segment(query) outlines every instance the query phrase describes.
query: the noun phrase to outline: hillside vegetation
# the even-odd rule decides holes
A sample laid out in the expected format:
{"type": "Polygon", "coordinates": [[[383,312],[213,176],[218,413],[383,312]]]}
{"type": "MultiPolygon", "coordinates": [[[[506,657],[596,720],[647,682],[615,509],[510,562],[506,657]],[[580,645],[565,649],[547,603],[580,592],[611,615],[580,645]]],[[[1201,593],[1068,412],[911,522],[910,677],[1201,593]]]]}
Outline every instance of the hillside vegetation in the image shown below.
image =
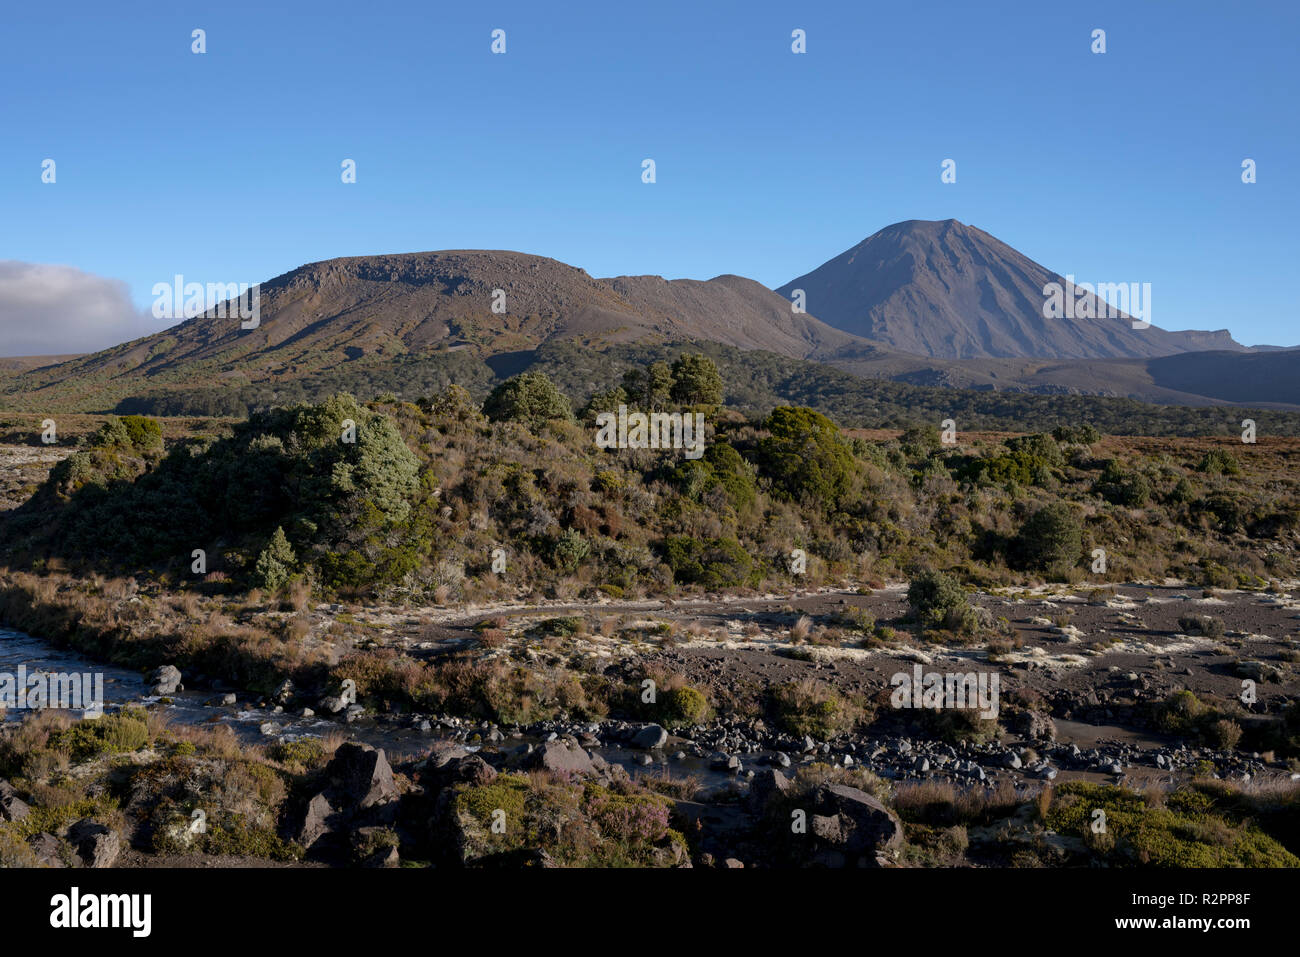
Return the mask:
{"type": "Polygon", "coordinates": [[[812,408],[786,404],[756,417],[719,405],[722,398],[757,386],[726,364],[691,356],[631,369],[619,383],[576,408],[546,375],[534,373],[508,381],[480,403],[457,385],[414,403],[385,398],[365,405],[349,395],[255,414],[222,438],[186,437],[165,446],[157,423],[142,415],[116,418],[57,467],[28,503],[7,517],[3,535],[10,567],[140,573],[211,589],[309,587],[324,594],[400,594],[443,602],[509,595],[629,595],[793,583],[793,552],[807,556],[802,582],[885,579],[943,567],[972,582],[1182,577],[1211,587],[1253,586],[1296,575],[1297,449],[1284,440],[1121,440],[1084,425],[1013,437],[965,437],[944,445],[935,426],[913,428],[892,439],[848,438],[834,421],[812,408]],[[706,415],[709,446],[697,461],[677,450],[597,448],[594,415],[623,403],[634,409],[695,409],[706,415]],[[1097,570],[1095,549],[1105,550],[1104,570],[1097,570]]]}

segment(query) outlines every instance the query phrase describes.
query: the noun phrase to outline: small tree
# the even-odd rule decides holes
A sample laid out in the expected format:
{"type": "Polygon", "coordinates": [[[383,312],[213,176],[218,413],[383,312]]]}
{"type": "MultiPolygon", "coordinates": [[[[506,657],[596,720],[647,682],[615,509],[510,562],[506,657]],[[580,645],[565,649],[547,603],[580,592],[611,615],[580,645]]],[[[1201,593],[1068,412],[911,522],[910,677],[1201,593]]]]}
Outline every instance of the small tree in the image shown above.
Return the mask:
{"type": "Polygon", "coordinates": [[[712,359],[702,354],[685,354],[678,358],[671,368],[672,378],[671,399],[688,406],[720,406],[723,400],[723,385],[721,375],[712,359]]]}
{"type": "Polygon", "coordinates": [[[1023,525],[1013,544],[1014,557],[1022,569],[1041,571],[1063,577],[1078,561],[1082,551],[1082,531],[1078,518],[1068,505],[1057,502],[1039,509],[1023,525]]]}
{"type": "Polygon", "coordinates": [[[282,528],[277,526],[270,540],[257,559],[254,570],[254,580],[257,586],[269,591],[277,591],[288,581],[296,564],[296,557],[282,528]]]}
{"type": "Polygon", "coordinates": [[[484,414],[493,421],[517,421],[535,432],[547,421],[558,419],[568,421],[572,420],[573,414],[571,403],[555,386],[548,376],[540,372],[526,372],[511,378],[494,389],[485,402],[483,408],[484,414]]]}
{"type": "Polygon", "coordinates": [[[758,443],[757,456],[760,469],[771,478],[776,489],[790,499],[818,501],[828,506],[833,505],[847,490],[857,465],[851,450],[832,421],[814,410],[796,407],[777,407],[763,424],[771,435],[758,443]]]}

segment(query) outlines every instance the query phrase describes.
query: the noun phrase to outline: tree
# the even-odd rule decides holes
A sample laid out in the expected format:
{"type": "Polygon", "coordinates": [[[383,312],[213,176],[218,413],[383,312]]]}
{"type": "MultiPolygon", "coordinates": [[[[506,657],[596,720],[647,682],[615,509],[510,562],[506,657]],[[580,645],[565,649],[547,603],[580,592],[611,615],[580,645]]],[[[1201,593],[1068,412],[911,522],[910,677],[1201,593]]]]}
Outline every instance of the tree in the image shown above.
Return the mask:
{"type": "Polygon", "coordinates": [[[672,400],[687,406],[720,406],[723,400],[723,385],[721,376],[713,360],[702,354],[684,354],[675,361],[671,368],[672,379],[671,394],[672,400]]]}
{"type": "Polygon", "coordinates": [[[644,369],[630,368],[624,375],[622,385],[628,403],[643,410],[655,411],[664,409],[673,398],[674,376],[672,368],[665,361],[657,361],[644,369]]]}
{"type": "Polygon", "coordinates": [[[1058,502],[1044,506],[1027,519],[1013,543],[1013,557],[1022,569],[1042,571],[1062,577],[1077,564],[1082,551],[1082,531],[1078,518],[1068,505],[1058,502]]]}
{"type": "Polygon", "coordinates": [[[850,449],[833,421],[808,408],[777,407],[765,421],[764,426],[770,434],[758,443],[757,456],[760,470],[772,480],[775,488],[789,498],[796,500],[810,499],[828,505],[835,504],[847,490],[857,465],[850,449]]]}
{"type": "Polygon", "coordinates": [[[300,406],[289,412],[292,417],[288,448],[300,450],[291,460],[290,488],[296,487],[303,517],[315,525],[332,524],[341,529],[362,525],[395,524],[404,521],[410,512],[410,500],[418,486],[418,461],[405,443],[392,420],[359,404],[351,395],[338,394],[315,406],[300,406]]]}
{"type": "Polygon", "coordinates": [[[277,591],[287,582],[296,563],[296,557],[282,528],[277,526],[270,540],[257,559],[254,569],[254,581],[256,586],[271,591],[277,591]]]}
{"type": "Polygon", "coordinates": [[[495,388],[484,403],[483,412],[491,421],[513,421],[521,423],[531,430],[536,431],[547,421],[556,419],[571,421],[573,417],[572,407],[567,397],[560,393],[548,376],[540,372],[526,372],[511,378],[495,388]]]}

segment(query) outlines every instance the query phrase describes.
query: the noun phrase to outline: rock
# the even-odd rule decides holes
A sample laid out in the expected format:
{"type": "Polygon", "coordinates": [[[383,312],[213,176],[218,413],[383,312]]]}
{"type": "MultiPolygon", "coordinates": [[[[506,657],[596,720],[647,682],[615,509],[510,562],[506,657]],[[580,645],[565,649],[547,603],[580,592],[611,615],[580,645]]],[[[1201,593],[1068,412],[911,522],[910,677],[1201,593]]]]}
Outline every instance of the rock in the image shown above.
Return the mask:
{"type": "Polygon", "coordinates": [[[84,866],[92,868],[108,868],[115,862],[121,850],[121,838],[106,826],[88,818],[83,818],[69,827],[68,840],[74,847],[84,866]]]}
{"type": "Polygon", "coordinates": [[[770,758],[772,765],[782,768],[789,768],[792,763],[790,757],[783,752],[777,752],[770,758]]]}
{"type": "Polygon", "coordinates": [[[581,748],[566,741],[558,739],[544,742],[525,758],[527,767],[579,776],[595,774],[596,770],[589,755],[581,748]]]}
{"type": "Polygon", "coordinates": [[[400,794],[384,750],[374,748],[367,744],[349,742],[340,746],[325,769],[325,776],[330,782],[330,786],[349,804],[362,810],[397,799],[400,794]]]}
{"type": "Polygon", "coordinates": [[[1002,759],[1003,766],[1009,769],[1020,769],[1023,765],[1021,759],[1013,752],[1007,752],[1002,759]]]}
{"type": "Polygon", "coordinates": [[[752,779],[748,796],[750,806],[756,812],[761,812],[773,798],[789,796],[793,790],[793,783],[778,770],[767,768],[757,772],[752,779]]]}
{"type": "Polygon", "coordinates": [[[21,821],[27,817],[30,812],[30,806],[20,799],[17,791],[9,782],[0,780],[0,821],[13,822],[21,821]]]}
{"type": "Polygon", "coordinates": [[[657,724],[647,724],[636,732],[629,741],[632,747],[647,750],[662,748],[667,741],[669,736],[666,730],[657,724]]]}
{"type": "Polygon", "coordinates": [[[309,801],[303,823],[296,836],[298,841],[304,848],[309,849],[322,837],[334,830],[341,822],[342,816],[322,791],[309,801]]]}
{"type": "Polygon", "coordinates": [[[400,856],[397,847],[389,847],[375,852],[361,861],[361,868],[395,868],[400,866],[400,856]]]}
{"type": "Polygon", "coordinates": [[[917,756],[913,762],[913,769],[919,772],[924,773],[929,771],[931,766],[929,760],[923,756],[917,756]]]}
{"type": "Polygon", "coordinates": [[[265,736],[270,736],[276,734],[276,726],[271,722],[263,722],[259,727],[260,733],[265,736]]]}
{"type": "Polygon", "coordinates": [[[903,831],[900,820],[876,798],[858,789],[844,785],[823,784],[813,792],[809,829],[818,847],[815,860],[825,865],[866,867],[877,866],[902,847],[903,831]]]}
{"type": "Polygon", "coordinates": [[[305,718],[315,717],[315,712],[312,708],[305,707],[302,709],[301,716],[305,718]]]}
{"type": "Polygon", "coordinates": [[[329,696],[321,699],[318,703],[319,709],[330,714],[336,714],[344,710],[348,706],[342,696],[329,696]]]}
{"type": "Polygon", "coordinates": [[[1020,711],[1015,717],[1013,729],[1027,739],[1031,741],[1055,741],[1057,734],[1056,726],[1050,716],[1033,710],[1020,711]]]}
{"type": "Polygon", "coordinates": [[[494,782],[498,772],[482,758],[476,754],[467,753],[450,759],[437,766],[432,775],[426,774],[423,780],[427,785],[432,784],[439,789],[455,783],[466,783],[474,785],[485,785],[494,782]]]}
{"type": "Polygon", "coordinates": [[[237,695],[234,693],[227,693],[221,697],[221,704],[224,706],[233,706],[237,704],[237,695]]]}
{"type": "Polygon", "coordinates": [[[152,694],[162,696],[168,696],[173,695],[183,690],[182,673],[173,665],[164,665],[155,670],[151,676],[152,694]]]}
{"type": "Polygon", "coordinates": [[[1261,682],[1280,682],[1283,677],[1281,670],[1275,666],[1253,660],[1245,660],[1235,663],[1234,670],[1238,677],[1246,678],[1261,682]]]}
{"type": "Polygon", "coordinates": [[[54,868],[63,868],[65,864],[62,853],[62,844],[55,835],[47,832],[42,832],[32,836],[27,842],[35,855],[40,866],[54,868]]]}

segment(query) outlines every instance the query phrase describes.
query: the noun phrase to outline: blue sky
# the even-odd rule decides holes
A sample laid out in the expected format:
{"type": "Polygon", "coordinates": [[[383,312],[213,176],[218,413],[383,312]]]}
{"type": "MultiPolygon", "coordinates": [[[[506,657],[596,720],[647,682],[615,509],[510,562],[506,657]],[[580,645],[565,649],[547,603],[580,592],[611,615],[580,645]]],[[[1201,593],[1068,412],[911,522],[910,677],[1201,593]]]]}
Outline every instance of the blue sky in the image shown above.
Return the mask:
{"type": "Polygon", "coordinates": [[[1291,284],[1297,261],[1300,4],[1291,2],[671,3],[629,4],[245,3],[10,4],[1,33],[0,259],[65,265],[126,282],[136,306],[147,307],[152,285],[180,273],[195,281],[258,281],[333,256],[454,248],[512,249],[552,256],[599,276],[638,273],[697,278],[735,272],[777,287],[897,220],[956,218],[986,230],[1049,267],[1083,281],[1152,282],[1154,323],[1169,328],[1230,328],[1241,342],[1300,343],[1291,284]],[[506,29],[507,54],[490,53],[491,29],[506,29]],[[190,53],[192,29],[206,29],[207,54],[190,53]],[[807,30],[807,54],[790,52],[792,29],[807,30]],[[940,183],[940,163],[957,160],[957,184],[940,183]],[[344,158],[357,161],[357,184],[339,182],[344,158]],[[1092,29],[1106,29],[1107,53],[1090,52],[1092,29]],[[1241,183],[1241,161],[1257,161],[1258,183],[1241,183]],[[40,183],[43,159],[56,159],[57,183],[40,183]],[[657,183],[641,183],[641,161],[656,160],[657,183]]]}

